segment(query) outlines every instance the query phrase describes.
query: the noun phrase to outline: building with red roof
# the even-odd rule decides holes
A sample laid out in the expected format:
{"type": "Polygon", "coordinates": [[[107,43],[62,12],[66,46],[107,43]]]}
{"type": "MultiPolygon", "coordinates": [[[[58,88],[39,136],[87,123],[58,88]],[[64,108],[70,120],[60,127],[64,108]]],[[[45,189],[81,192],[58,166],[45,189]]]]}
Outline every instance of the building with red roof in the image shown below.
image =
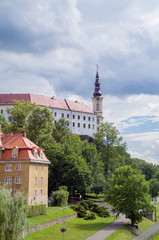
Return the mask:
{"type": "Polygon", "coordinates": [[[43,203],[47,205],[48,203],[48,166],[50,162],[46,157],[43,149],[39,147],[27,138],[25,132],[17,133],[13,134],[12,131],[2,135],[0,130],[0,185],[5,186],[12,189],[12,193],[16,195],[22,192],[27,194],[29,204],[38,204],[43,203]]]}

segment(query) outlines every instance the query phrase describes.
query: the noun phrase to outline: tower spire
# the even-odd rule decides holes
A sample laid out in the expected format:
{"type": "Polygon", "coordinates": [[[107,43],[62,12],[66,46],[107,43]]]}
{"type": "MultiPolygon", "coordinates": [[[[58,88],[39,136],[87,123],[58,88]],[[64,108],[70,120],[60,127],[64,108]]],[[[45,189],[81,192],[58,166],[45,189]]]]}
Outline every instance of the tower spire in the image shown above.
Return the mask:
{"type": "Polygon", "coordinates": [[[96,77],[95,84],[95,90],[93,94],[94,97],[101,96],[102,96],[102,94],[100,90],[100,84],[98,70],[98,65],[96,65],[97,67],[96,77]]]}

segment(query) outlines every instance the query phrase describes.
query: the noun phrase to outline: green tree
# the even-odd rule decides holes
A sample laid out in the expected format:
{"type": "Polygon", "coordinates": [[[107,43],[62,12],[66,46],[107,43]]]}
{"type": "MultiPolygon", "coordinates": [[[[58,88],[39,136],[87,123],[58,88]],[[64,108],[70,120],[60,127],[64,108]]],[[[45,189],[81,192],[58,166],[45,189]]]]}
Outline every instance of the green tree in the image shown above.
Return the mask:
{"type": "Polygon", "coordinates": [[[5,133],[10,130],[10,125],[8,121],[1,115],[0,116],[0,122],[2,126],[2,130],[1,128],[3,134],[4,133],[5,133]]]}
{"type": "Polygon", "coordinates": [[[11,191],[6,189],[2,187],[0,187],[0,240],[17,240],[21,239],[22,235],[22,230],[24,227],[26,222],[27,206],[27,200],[25,197],[21,196],[12,197],[11,195],[11,191]]]}
{"type": "Polygon", "coordinates": [[[142,220],[142,217],[146,212],[147,214],[153,211],[153,208],[149,194],[149,183],[145,180],[144,176],[140,174],[137,170],[131,168],[131,166],[124,166],[115,170],[115,172],[112,176],[112,177],[109,181],[109,189],[107,190],[106,197],[106,201],[113,205],[113,206],[119,214],[120,213],[125,214],[127,218],[131,219],[131,224],[133,225],[138,222],[142,220]]]}
{"type": "Polygon", "coordinates": [[[27,134],[28,138],[38,145],[43,146],[43,147],[49,143],[52,139],[52,137],[54,126],[53,121],[53,117],[48,107],[46,107],[42,108],[36,105],[35,104],[32,108],[32,111],[31,111],[27,120],[26,126],[27,134]]]}
{"type": "Polygon", "coordinates": [[[152,198],[154,198],[158,196],[159,192],[159,183],[158,179],[154,178],[155,179],[152,179],[148,182],[150,182],[150,191],[149,192],[152,198]]]}
{"type": "Polygon", "coordinates": [[[114,123],[109,123],[107,122],[102,124],[99,130],[95,136],[95,143],[99,152],[101,153],[101,157],[104,164],[105,172],[105,177],[108,178],[109,176],[109,172],[113,172],[115,168],[117,168],[122,165],[124,165],[126,156],[126,143],[124,143],[122,138],[119,134],[119,132],[113,124],[114,123]]]}
{"type": "Polygon", "coordinates": [[[28,101],[26,102],[23,100],[17,101],[19,100],[14,100],[13,102],[14,104],[13,108],[8,108],[7,111],[8,115],[9,113],[9,118],[8,118],[11,125],[10,128],[10,130],[14,132],[17,131],[21,131],[26,130],[27,123],[28,117],[32,109],[33,105],[28,101]]]}

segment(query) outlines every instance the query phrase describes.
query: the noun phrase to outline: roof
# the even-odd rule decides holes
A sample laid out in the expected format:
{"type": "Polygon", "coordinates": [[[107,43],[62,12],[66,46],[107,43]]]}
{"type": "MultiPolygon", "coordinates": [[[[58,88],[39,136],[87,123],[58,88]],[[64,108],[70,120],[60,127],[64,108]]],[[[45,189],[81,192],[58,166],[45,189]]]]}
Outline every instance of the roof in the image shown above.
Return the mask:
{"type": "Polygon", "coordinates": [[[35,148],[39,151],[43,149],[39,147],[27,138],[22,135],[24,134],[18,133],[14,134],[10,132],[10,133],[1,135],[2,147],[6,149],[4,150],[1,158],[0,161],[3,160],[28,160],[41,161],[45,163],[49,164],[50,162],[46,157],[44,153],[43,154],[43,158],[42,160],[38,154],[37,153],[37,157],[38,158],[34,157],[34,150],[35,148]],[[19,153],[17,158],[12,158],[12,149],[14,149],[14,148],[18,149],[19,153]]]}
{"type": "Polygon", "coordinates": [[[90,109],[82,102],[75,101],[71,100],[61,99],[57,99],[54,97],[49,97],[41,95],[29,94],[0,94],[0,106],[5,105],[13,105],[13,100],[20,100],[29,101],[33,104],[34,103],[40,106],[46,106],[50,108],[66,110],[70,111],[74,111],[87,113],[94,114],[94,112],[90,109]]]}

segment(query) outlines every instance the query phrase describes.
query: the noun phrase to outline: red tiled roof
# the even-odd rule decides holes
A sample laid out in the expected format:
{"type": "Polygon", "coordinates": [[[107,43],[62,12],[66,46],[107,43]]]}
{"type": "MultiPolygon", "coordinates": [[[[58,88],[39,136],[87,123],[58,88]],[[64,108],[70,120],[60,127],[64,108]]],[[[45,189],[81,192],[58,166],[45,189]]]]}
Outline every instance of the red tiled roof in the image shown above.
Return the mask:
{"type": "Polygon", "coordinates": [[[39,147],[27,138],[22,136],[22,134],[18,133],[20,134],[12,134],[8,136],[5,135],[7,134],[2,134],[1,141],[2,139],[2,147],[5,148],[5,149],[0,160],[38,160],[48,163],[50,163],[50,162],[46,157],[44,153],[43,154],[43,158],[42,160],[38,154],[36,159],[33,154],[33,148],[37,148],[38,151],[39,147]],[[16,145],[17,149],[18,147],[19,153],[17,158],[12,158],[12,150],[16,145]]]}
{"type": "Polygon", "coordinates": [[[30,94],[0,94],[0,105],[11,105],[13,104],[12,100],[20,100],[29,101],[33,104],[34,103],[41,106],[47,106],[51,108],[66,110],[81,112],[93,114],[95,113],[87,107],[84,103],[76,101],[71,100],[57,99],[53,97],[52,98],[50,97],[40,95],[30,94]]]}

